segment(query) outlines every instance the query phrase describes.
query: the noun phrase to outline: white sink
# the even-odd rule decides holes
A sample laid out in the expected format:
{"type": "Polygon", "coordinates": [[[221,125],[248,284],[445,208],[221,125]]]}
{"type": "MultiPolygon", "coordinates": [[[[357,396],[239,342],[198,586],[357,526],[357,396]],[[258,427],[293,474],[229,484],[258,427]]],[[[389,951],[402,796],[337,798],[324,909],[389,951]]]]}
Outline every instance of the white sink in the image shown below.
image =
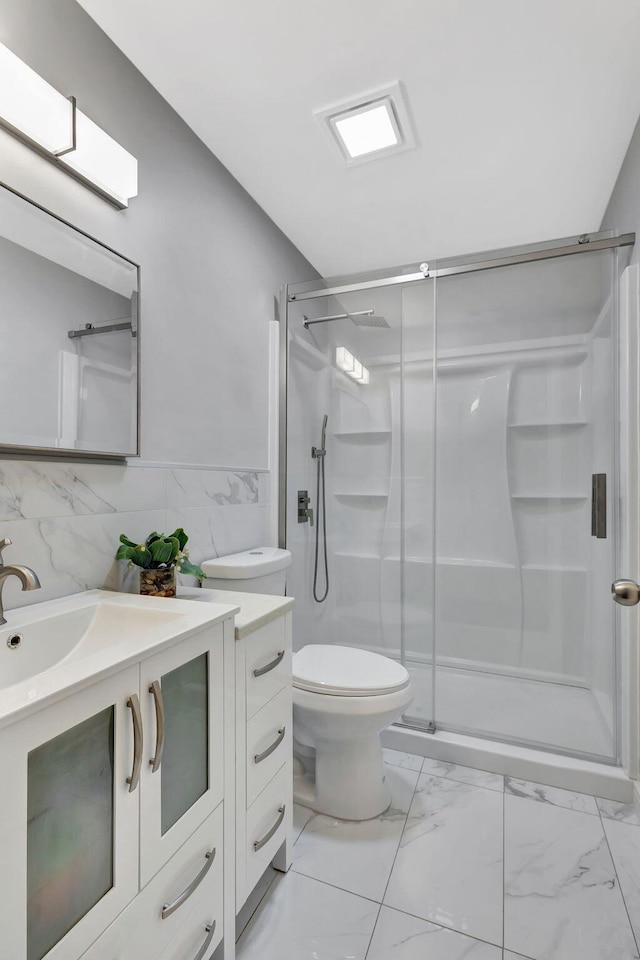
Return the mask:
{"type": "Polygon", "coordinates": [[[6,612],[8,623],[0,628],[0,726],[67,694],[72,688],[77,689],[151,655],[237,612],[239,605],[227,602],[196,604],[181,599],[155,598],[94,590],[64,598],[35,604],[6,612]]]}
{"type": "Polygon", "coordinates": [[[33,608],[36,618],[30,622],[23,614],[20,619],[27,621],[18,625],[7,624],[0,631],[0,690],[38,675],[67,659],[83,656],[101,650],[125,638],[131,641],[155,627],[180,619],[183,614],[161,609],[140,609],[134,606],[125,606],[118,602],[101,599],[75,610],[43,617],[39,605],[33,608]]]}

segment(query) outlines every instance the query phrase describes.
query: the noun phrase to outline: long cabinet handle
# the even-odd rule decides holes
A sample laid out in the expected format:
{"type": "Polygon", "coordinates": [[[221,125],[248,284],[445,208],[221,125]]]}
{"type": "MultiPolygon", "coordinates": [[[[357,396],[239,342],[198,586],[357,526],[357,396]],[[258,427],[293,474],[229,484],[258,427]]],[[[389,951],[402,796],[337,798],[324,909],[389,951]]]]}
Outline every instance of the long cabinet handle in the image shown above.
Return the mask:
{"type": "Polygon", "coordinates": [[[259,764],[273,753],[282,742],[285,736],[286,728],[284,725],[283,727],[279,729],[277,737],[271,745],[262,753],[254,755],[254,763],[259,764]]]}
{"type": "Polygon", "coordinates": [[[186,902],[205,878],[212,865],[216,855],[216,848],[214,847],[211,851],[205,854],[206,863],[202,869],[194,879],[182,893],[174,900],[170,903],[163,906],[161,914],[162,919],[167,918],[186,902]]]}
{"type": "Polygon", "coordinates": [[[142,718],[138,695],[133,693],[127,702],[127,707],[131,709],[132,715],[134,743],[133,762],[131,776],[126,778],[126,781],[129,785],[129,792],[133,792],[138,785],[142,761],[143,749],[143,733],[142,718]]]}
{"type": "Polygon", "coordinates": [[[148,760],[154,774],[160,767],[162,759],[164,747],[164,739],[165,721],[164,704],[160,684],[158,680],[154,680],[150,686],[149,691],[152,695],[154,700],[156,721],[156,741],[154,757],[148,760]]]}
{"type": "Polygon", "coordinates": [[[193,960],[203,960],[214,937],[216,926],[216,922],[215,920],[204,928],[207,934],[207,938],[196,956],[193,960]]]}
{"type": "Polygon", "coordinates": [[[285,814],[286,805],[282,804],[278,809],[279,816],[275,823],[264,837],[260,840],[253,843],[254,852],[257,852],[265,846],[276,833],[283,821],[285,814]]]}
{"type": "Polygon", "coordinates": [[[269,672],[279,665],[285,654],[285,650],[281,650],[273,660],[264,666],[253,670],[253,676],[257,678],[269,672]]]}

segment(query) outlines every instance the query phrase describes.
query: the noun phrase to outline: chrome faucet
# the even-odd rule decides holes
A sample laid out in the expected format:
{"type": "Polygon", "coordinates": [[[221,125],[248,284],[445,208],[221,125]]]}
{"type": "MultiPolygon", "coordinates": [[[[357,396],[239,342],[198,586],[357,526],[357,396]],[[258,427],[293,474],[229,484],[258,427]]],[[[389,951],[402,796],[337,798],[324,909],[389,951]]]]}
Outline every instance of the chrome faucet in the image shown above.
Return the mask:
{"type": "Polygon", "coordinates": [[[13,542],[9,539],[5,538],[0,541],[0,625],[7,623],[4,613],[2,598],[2,592],[4,584],[7,578],[11,576],[15,576],[20,580],[23,591],[30,590],[39,589],[41,585],[37,576],[33,570],[26,566],[17,564],[9,565],[4,565],[2,557],[2,551],[13,542]]]}

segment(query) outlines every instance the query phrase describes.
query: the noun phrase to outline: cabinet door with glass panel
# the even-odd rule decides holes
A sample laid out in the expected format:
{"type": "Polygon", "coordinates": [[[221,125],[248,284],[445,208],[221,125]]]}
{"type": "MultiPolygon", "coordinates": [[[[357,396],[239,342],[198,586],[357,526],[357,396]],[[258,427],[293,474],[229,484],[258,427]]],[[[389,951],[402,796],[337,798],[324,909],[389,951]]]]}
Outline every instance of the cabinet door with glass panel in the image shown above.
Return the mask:
{"type": "Polygon", "coordinates": [[[1,955],[10,960],[75,960],[134,897],[138,890],[138,793],[135,789],[135,763],[140,746],[139,669],[137,665],[75,693],[0,731],[0,751],[3,773],[0,795],[0,903],[1,955]]]}
{"type": "Polygon", "coordinates": [[[140,689],[146,739],[140,793],[140,880],[143,887],[223,799],[223,625],[218,624],[142,662],[140,689]]]}

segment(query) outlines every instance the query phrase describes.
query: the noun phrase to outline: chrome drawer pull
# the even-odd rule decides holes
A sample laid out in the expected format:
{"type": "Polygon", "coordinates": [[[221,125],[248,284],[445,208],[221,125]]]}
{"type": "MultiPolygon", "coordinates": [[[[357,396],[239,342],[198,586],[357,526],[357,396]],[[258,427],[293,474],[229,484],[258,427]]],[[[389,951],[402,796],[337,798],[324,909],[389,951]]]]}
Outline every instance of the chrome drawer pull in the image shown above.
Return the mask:
{"type": "Polygon", "coordinates": [[[164,733],[165,723],[164,704],[160,684],[158,680],[154,680],[150,686],[149,691],[152,695],[154,699],[156,722],[156,744],[154,757],[149,760],[153,774],[159,769],[162,760],[164,745],[164,733]]]}
{"type": "Polygon", "coordinates": [[[194,960],[203,960],[214,937],[216,926],[216,921],[211,921],[213,922],[205,927],[205,931],[208,935],[206,940],[194,960]]]}
{"type": "Polygon", "coordinates": [[[285,650],[281,650],[273,660],[264,666],[253,670],[253,676],[257,678],[269,672],[279,665],[285,654],[285,650]]]}
{"type": "Polygon", "coordinates": [[[128,700],[126,705],[132,712],[134,746],[133,763],[131,776],[126,778],[126,781],[129,785],[129,792],[133,792],[138,785],[142,761],[143,745],[143,736],[142,719],[138,695],[134,694],[128,700]]]}
{"type": "Polygon", "coordinates": [[[260,840],[253,843],[254,852],[257,852],[265,846],[276,833],[284,819],[286,806],[283,804],[278,809],[278,819],[265,836],[260,840]]]}
{"type": "Polygon", "coordinates": [[[184,891],[172,902],[164,905],[162,909],[161,918],[165,919],[173,913],[188,900],[206,876],[212,865],[216,855],[216,848],[214,847],[211,851],[205,854],[206,862],[204,866],[200,872],[184,891]]]}
{"type": "Polygon", "coordinates": [[[285,736],[286,727],[284,726],[278,730],[278,735],[275,741],[262,753],[254,755],[254,763],[258,764],[264,760],[272,754],[282,742],[285,736]]]}

